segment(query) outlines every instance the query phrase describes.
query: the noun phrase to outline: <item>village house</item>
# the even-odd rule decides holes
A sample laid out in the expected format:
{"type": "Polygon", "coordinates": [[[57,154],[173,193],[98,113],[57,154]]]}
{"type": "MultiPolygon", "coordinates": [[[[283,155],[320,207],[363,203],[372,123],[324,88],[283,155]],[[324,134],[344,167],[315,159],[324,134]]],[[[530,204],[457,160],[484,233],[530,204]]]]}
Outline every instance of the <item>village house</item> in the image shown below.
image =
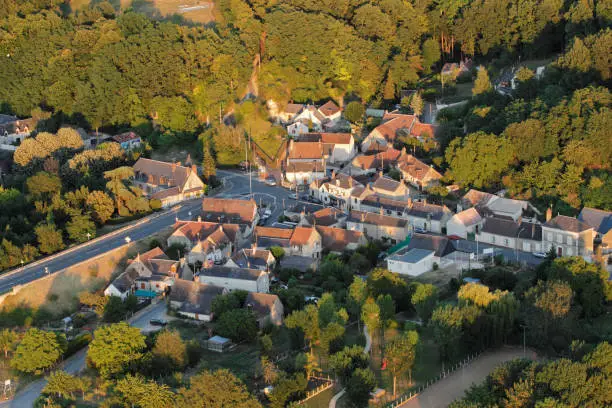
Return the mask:
{"type": "Polygon", "coordinates": [[[350,176],[345,174],[332,172],[331,178],[313,181],[310,185],[310,195],[327,205],[331,205],[342,209],[347,210],[350,204],[350,199],[352,191],[357,187],[363,187],[363,185],[350,176]]]}
{"type": "Polygon", "coordinates": [[[596,235],[594,228],[586,223],[575,218],[561,215],[551,218],[552,212],[549,208],[547,215],[547,222],[542,225],[542,250],[547,251],[553,248],[558,256],[579,256],[586,257],[590,256],[593,252],[594,239],[596,235]]]}
{"type": "Polygon", "coordinates": [[[289,136],[291,136],[295,138],[301,136],[299,135],[307,134],[310,130],[307,124],[304,123],[300,121],[297,121],[287,126],[287,131],[289,136]]]}
{"type": "Polygon", "coordinates": [[[367,244],[367,238],[362,232],[354,230],[349,230],[338,228],[321,226],[317,226],[316,229],[321,237],[322,247],[332,253],[341,254],[345,251],[354,251],[359,247],[367,244]]]}
{"type": "Polygon", "coordinates": [[[525,211],[530,204],[526,201],[504,198],[496,195],[471,189],[463,196],[457,210],[459,213],[464,209],[475,207],[481,215],[494,215],[500,217],[508,217],[515,221],[519,221],[525,211]]]}
{"type": "Polygon", "coordinates": [[[284,167],[285,179],[291,183],[303,185],[308,185],[315,180],[325,178],[326,174],[326,163],[323,154],[323,144],[320,142],[297,142],[290,139],[287,150],[287,158],[284,167]]]}
{"type": "Polygon", "coordinates": [[[156,295],[165,291],[167,287],[172,285],[174,281],[178,276],[180,265],[179,261],[172,260],[158,247],[157,247],[143,254],[139,254],[132,260],[128,260],[128,265],[123,273],[111,282],[104,292],[105,296],[116,296],[124,300],[133,293],[138,297],[155,297],[156,295]]]}
{"type": "Polygon", "coordinates": [[[446,228],[447,228],[447,235],[452,236],[457,236],[466,239],[470,236],[473,237],[474,235],[479,233],[484,223],[483,219],[479,213],[475,208],[470,208],[454,215],[448,220],[446,228]]]}
{"type": "Polygon", "coordinates": [[[413,229],[438,233],[442,233],[443,229],[447,227],[447,223],[453,215],[452,211],[443,205],[432,204],[425,201],[410,201],[410,205],[403,215],[410,223],[413,229]]]}
{"type": "Polygon", "coordinates": [[[578,216],[578,220],[583,222],[590,226],[594,229],[596,235],[595,237],[595,241],[600,247],[603,255],[609,255],[612,251],[612,212],[586,207],[584,207],[578,216]]]}
{"type": "Polygon", "coordinates": [[[202,269],[199,275],[199,279],[200,283],[223,287],[230,291],[237,290],[243,290],[251,292],[255,292],[268,293],[270,284],[269,279],[269,273],[258,269],[242,268],[237,268],[225,266],[212,266],[214,267],[202,269]]]}
{"type": "Polygon", "coordinates": [[[206,322],[210,322],[213,318],[212,307],[213,300],[218,296],[226,294],[229,291],[223,287],[205,284],[190,280],[177,279],[171,289],[169,296],[169,306],[179,314],[184,317],[206,322]]]}
{"type": "Polygon", "coordinates": [[[218,265],[222,265],[231,257],[235,249],[235,242],[232,238],[236,235],[231,233],[225,234],[225,224],[219,224],[214,231],[207,236],[199,239],[191,248],[187,254],[186,258],[188,263],[194,265],[199,262],[204,268],[211,267],[213,264],[218,265]]]}
{"type": "Polygon", "coordinates": [[[456,250],[451,240],[445,236],[415,233],[411,237],[409,244],[406,248],[411,249],[419,249],[430,250],[434,252],[434,256],[433,261],[439,265],[444,266],[449,264],[453,261],[451,256],[456,250]]]}
{"type": "Polygon", "coordinates": [[[288,103],[285,107],[279,114],[279,120],[283,123],[291,123],[298,114],[304,109],[304,105],[302,104],[288,103]]]}
{"type": "Polygon", "coordinates": [[[119,134],[111,137],[111,140],[119,144],[123,150],[130,150],[141,146],[141,137],[134,132],[130,131],[125,133],[119,134]]]}
{"type": "Polygon", "coordinates": [[[134,184],[139,187],[152,199],[157,199],[161,201],[163,207],[168,207],[181,201],[202,196],[204,192],[205,185],[200,178],[199,179],[196,166],[188,167],[181,166],[181,163],[168,163],[144,158],[140,157],[133,167],[134,173],[134,184]]]}
{"type": "Polygon", "coordinates": [[[354,137],[349,133],[308,133],[300,135],[297,139],[298,142],[321,142],[323,145],[323,152],[326,162],[331,163],[343,163],[353,158],[356,153],[356,147],[354,137]]]}
{"type": "Polygon", "coordinates": [[[427,124],[421,123],[416,115],[409,115],[392,112],[384,115],[380,125],[375,128],[363,141],[361,145],[361,152],[367,152],[372,144],[376,144],[384,146],[392,146],[396,139],[402,136],[413,137],[423,143],[428,142],[435,142],[436,125],[427,124]]]}
{"type": "Polygon", "coordinates": [[[318,110],[325,119],[331,122],[336,122],[341,118],[342,112],[342,108],[341,108],[331,100],[330,100],[318,108],[318,110]]]}
{"type": "Polygon", "coordinates": [[[18,119],[17,117],[8,115],[0,115],[0,144],[3,150],[15,150],[15,145],[19,145],[22,141],[30,136],[31,132],[35,130],[38,122],[33,118],[23,119],[18,119]]]}
{"type": "Polygon", "coordinates": [[[347,229],[362,232],[370,239],[376,240],[389,239],[393,244],[404,241],[411,231],[410,223],[405,219],[368,212],[356,211],[351,211],[347,223],[347,229]]]}
{"type": "Polygon", "coordinates": [[[379,195],[379,196],[399,201],[407,200],[410,196],[410,192],[407,186],[403,182],[395,180],[389,177],[385,176],[380,172],[379,176],[371,185],[371,189],[374,193],[379,195]]]}
{"type": "Polygon", "coordinates": [[[384,169],[396,166],[401,156],[402,151],[389,147],[390,148],[385,148],[375,154],[359,155],[353,159],[348,170],[351,174],[356,176],[376,173],[384,169]]]}
{"type": "Polygon", "coordinates": [[[324,117],[314,105],[306,105],[299,113],[294,116],[293,122],[300,122],[308,126],[310,130],[317,132],[323,131],[324,122],[326,122],[326,118],[324,117]]]}
{"type": "Polygon", "coordinates": [[[284,312],[284,307],[280,299],[277,295],[253,292],[249,292],[245,301],[245,306],[255,314],[258,324],[261,330],[268,325],[281,326],[283,322],[284,312]]]}
{"type": "Polygon", "coordinates": [[[439,184],[443,176],[431,166],[424,163],[412,155],[405,153],[405,150],[402,150],[402,154],[396,167],[401,173],[404,181],[421,190],[427,189],[439,184]]]}
{"type": "Polygon", "coordinates": [[[448,77],[452,80],[456,80],[458,76],[465,75],[471,75],[471,71],[473,68],[473,63],[471,59],[467,58],[457,63],[445,63],[442,68],[441,75],[445,77],[448,77]]]}
{"type": "Polygon", "coordinates": [[[487,243],[516,250],[534,253],[542,251],[542,228],[540,224],[521,222],[516,222],[511,219],[492,217],[486,217],[478,239],[481,242],[487,243]]]}
{"type": "Polygon", "coordinates": [[[283,249],[287,253],[291,250],[290,241],[294,229],[287,228],[265,227],[257,226],[253,234],[255,245],[259,248],[267,248],[278,247],[283,249]]]}
{"type": "Polygon", "coordinates": [[[300,226],[323,226],[339,228],[344,228],[346,224],[347,215],[341,211],[333,207],[327,207],[310,214],[301,214],[300,220],[298,224],[300,226]]]}
{"type": "Polygon", "coordinates": [[[175,245],[182,246],[189,250],[202,240],[204,240],[216,231],[221,227],[224,234],[228,236],[234,248],[240,246],[245,240],[244,231],[246,226],[237,224],[230,224],[226,223],[222,225],[216,222],[202,221],[200,216],[197,221],[185,221],[179,220],[174,225],[174,230],[167,240],[167,246],[175,245]]]}
{"type": "Polygon", "coordinates": [[[406,248],[392,255],[387,258],[387,268],[389,271],[403,275],[412,276],[417,276],[430,271],[433,269],[434,259],[434,251],[430,250],[414,248],[406,248]]]}
{"type": "Polygon", "coordinates": [[[315,228],[311,227],[296,227],[293,231],[290,240],[290,254],[293,255],[317,259],[321,259],[322,243],[322,238],[315,228]]]}
{"type": "Polygon", "coordinates": [[[252,248],[245,248],[238,251],[236,253],[224,266],[230,267],[256,269],[269,272],[273,270],[276,263],[276,261],[270,250],[258,248],[256,244],[253,244],[252,248]]]}
{"type": "Polygon", "coordinates": [[[253,199],[248,200],[217,198],[207,198],[202,199],[202,218],[204,221],[236,224],[243,226],[244,230],[241,236],[248,237],[251,233],[259,220],[259,215],[256,203],[253,199]]]}

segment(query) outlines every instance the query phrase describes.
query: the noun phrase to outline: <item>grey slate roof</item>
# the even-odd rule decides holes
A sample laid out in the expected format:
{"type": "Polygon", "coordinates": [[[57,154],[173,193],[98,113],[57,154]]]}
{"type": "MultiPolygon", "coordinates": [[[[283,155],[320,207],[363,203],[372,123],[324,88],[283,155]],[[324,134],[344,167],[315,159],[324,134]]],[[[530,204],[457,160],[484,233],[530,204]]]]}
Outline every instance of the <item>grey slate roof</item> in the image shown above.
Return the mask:
{"type": "Polygon", "coordinates": [[[612,227],[612,212],[587,207],[583,208],[578,217],[578,220],[583,222],[589,225],[595,229],[599,233],[603,235],[609,232],[612,227]]]}
{"type": "Polygon", "coordinates": [[[410,248],[403,253],[399,253],[391,256],[389,259],[408,263],[416,263],[420,261],[430,255],[435,253],[434,251],[425,249],[415,248],[410,248]]]}
{"type": "Polygon", "coordinates": [[[585,231],[592,228],[591,226],[575,218],[570,217],[561,215],[559,215],[544,224],[547,227],[561,230],[571,232],[577,233],[585,231]]]}
{"type": "Polygon", "coordinates": [[[415,248],[419,249],[432,250],[434,251],[434,256],[439,257],[443,257],[455,251],[455,249],[451,242],[448,238],[441,236],[425,234],[413,234],[412,238],[408,246],[409,249],[415,248]]]}
{"type": "Polygon", "coordinates": [[[222,266],[214,266],[210,268],[203,268],[200,273],[200,276],[205,276],[232,279],[247,280],[256,281],[259,277],[262,271],[253,269],[241,268],[233,268],[222,266]]]}

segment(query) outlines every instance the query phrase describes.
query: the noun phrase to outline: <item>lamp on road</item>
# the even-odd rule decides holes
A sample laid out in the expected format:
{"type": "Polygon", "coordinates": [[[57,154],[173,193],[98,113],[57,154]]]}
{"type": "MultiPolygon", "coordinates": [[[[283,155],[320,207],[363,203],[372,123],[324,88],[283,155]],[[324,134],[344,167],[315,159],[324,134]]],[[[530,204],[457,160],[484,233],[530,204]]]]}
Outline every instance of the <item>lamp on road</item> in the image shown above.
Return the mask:
{"type": "Polygon", "coordinates": [[[91,236],[91,233],[88,232],[86,235],[87,235],[87,239],[90,240],[91,236]]]}
{"type": "Polygon", "coordinates": [[[125,241],[128,245],[131,241],[131,238],[128,236],[126,238],[125,236],[125,241]]]}
{"type": "Polygon", "coordinates": [[[48,267],[46,267],[44,268],[45,274],[49,275],[50,272],[48,267]]]}

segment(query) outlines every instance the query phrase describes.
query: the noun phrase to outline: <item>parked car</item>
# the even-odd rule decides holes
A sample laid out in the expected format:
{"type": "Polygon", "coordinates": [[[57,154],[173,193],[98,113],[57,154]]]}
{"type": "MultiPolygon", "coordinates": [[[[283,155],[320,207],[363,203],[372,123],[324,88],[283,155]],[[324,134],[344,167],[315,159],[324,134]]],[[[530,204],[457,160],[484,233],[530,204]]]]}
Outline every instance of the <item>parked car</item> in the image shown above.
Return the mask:
{"type": "Polygon", "coordinates": [[[269,218],[272,214],[272,211],[270,209],[266,209],[264,212],[264,217],[265,217],[269,218]]]}
{"type": "Polygon", "coordinates": [[[424,229],[419,227],[414,227],[414,229],[413,229],[415,233],[419,233],[423,234],[428,232],[424,229]]]}
{"type": "Polygon", "coordinates": [[[267,184],[269,186],[276,186],[277,184],[276,180],[273,178],[268,178],[265,180],[265,184],[267,184]]]}
{"type": "Polygon", "coordinates": [[[296,194],[294,193],[292,194],[291,194],[287,197],[290,199],[296,200],[298,199],[296,194]]]}
{"type": "Polygon", "coordinates": [[[152,319],[148,322],[153,326],[165,326],[169,323],[165,320],[161,319],[152,319]]]}
{"type": "Polygon", "coordinates": [[[319,298],[315,296],[305,296],[305,300],[306,304],[318,304],[319,298]]]}
{"type": "Polygon", "coordinates": [[[533,255],[534,257],[544,259],[542,258],[546,258],[547,254],[543,252],[534,252],[533,255]]]}

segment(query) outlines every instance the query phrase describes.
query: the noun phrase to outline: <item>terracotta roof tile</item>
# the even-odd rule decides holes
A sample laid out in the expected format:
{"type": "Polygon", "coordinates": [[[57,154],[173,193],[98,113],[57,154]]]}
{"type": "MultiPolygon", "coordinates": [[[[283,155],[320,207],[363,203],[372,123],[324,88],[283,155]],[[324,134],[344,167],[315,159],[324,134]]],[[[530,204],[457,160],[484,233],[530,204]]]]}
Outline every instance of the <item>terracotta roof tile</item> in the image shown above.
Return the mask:
{"type": "Polygon", "coordinates": [[[292,229],[279,228],[271,227],[266,227],[256,226],[255,229],[255,235],[258,237],[265,237],[285,239],[290,239],[293,233],[292,229]]]}
{"type": "Polygon", "coordinates": [[[315,229],[311,227],[296,227],[293,231],[290,241],[290,245],[295,246],[301,246],[307,244],[311,237],[313,233],[316,233],[315,229]]]}
{"type": "Polygon", "coordinates": [[[323,154],[323,147],[321,143],[317,142],[293,142],[290,144],[289,159],[318,159],[322,158],[323,154]]]}
{"type": "Polygon", "coordinates": [[[351,211],[350,216],[348,221],[351,222],[369,224],[381,226],[395,227],[400,228],[404,228],[408,226],[408,221],[405,219],[369,212],[355,211],[351,211]]]}
{"type": "Polygon", "coordinates": [[[252,224],[255,219],[257,207],[255,201],[251,200],[228,199],[214,198],[204,198],[202,203],[203,217],[208,221],[230,222],[240,224],[252,224]]]}
{"type": "Polygon", "coordinates": [[[352,245],[359,244],[363,238],[363,233],[358,231],[354,231],[338,228],[322,226],[317,226],[316,228],[322,239],[322,246],[327,249],[338,252],[340,252],[346,249],[347,245],[354,244],[352,245]]]}
{"type": "Polygon", "coordinates": [[[323,105],[318,109],[324,116],[328,117],[342,111],[342,109],[331,100],[329,100],[323,105]]]}
{"type": "Polygon", "coordinates": [[[547,227],[553,228],[576,233],[582,232],[593,228],[586,223],[579,220],[575,218],[561,215],[559,215],[544,224],[547,227]]]}

